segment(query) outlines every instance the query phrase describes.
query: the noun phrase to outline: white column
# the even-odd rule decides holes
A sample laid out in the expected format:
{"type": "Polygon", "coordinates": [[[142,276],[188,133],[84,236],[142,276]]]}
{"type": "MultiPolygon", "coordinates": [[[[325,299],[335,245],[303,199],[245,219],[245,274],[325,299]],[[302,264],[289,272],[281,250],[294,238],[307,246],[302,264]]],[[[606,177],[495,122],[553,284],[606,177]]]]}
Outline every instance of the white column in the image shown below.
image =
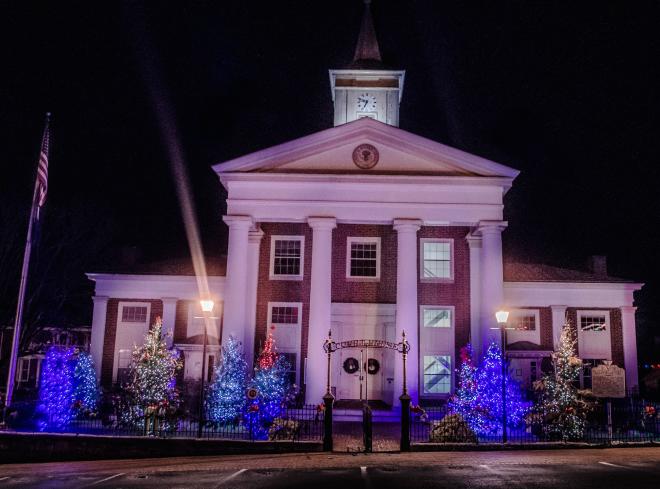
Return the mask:
{"type": "Polygon", "coordinates": [[[315,217],[308,219],[308,223],[313,230],[309,322],[306,373],[306,392],[305,396],[307,404],[318,404],[322,402],[322,398],[326,391],[327,363],[322,347],[331,325],[331,294],[332,252],[332,231],[336,226],[336,219],[328,217],[315,217]]]}
{"type": "Polygon", "coordinates": [[[621,310],[623,337],[624,361],[626,380],[626,389],[630,390],[638,388],[639,384],[638,379],[638,374],[637,351],[635,313],[637,307],[629,306],[623,306],[619,309],[621,310]]]}
{"type": "Polygon", "coordinates": [[[482,236],[481,270],[481,331],[482,355],[486,350],[488,345],[493,341],[500,343],[500,332],[491,328],[498,328],[494,313],[503,306],[503,281],[502,244],[501,233],[506,227],[507,223],[502,221],[480,221],[477,231],[482,236]]]}
{"type": "Polygon", "coordinates": [[[90,346],[90,353],[94,362],[97,382],[100,382],[104,343],[106,322],[108,297],[104,296],[95,296],[93,299],[93,313],[90,346]]]}
{"type": "Polygon", "coordinates": [[[165,339],[167,347],[172,348],[175,324],[177,298],[167,297],[163,297],[161,300],[163,304],[162,331],[163,336],[165,339]]]}
{"type": "Polygon", "coordinates": [[[552,305],[550,306],[552,313],[552,327],[553,349],[557,350],[559,346],[562,330],[566,320],[566,314],[567,306],[563,305],[552,305]]]}
{"type": "Polygon", "coordinates": [[[227,215],[222,218],[229,228],[227,264],[224,294],[224,311],[222,339],[224,345],[230,335],[243,343],[245,342],[246,318],[245,296],[246,290],[248,267],[248,233],[252,225],[252,218],[248,216],[227,215]]]}
{"type": "Polygon", "coordinates": [[[246,362],[250,371],[253,365],[254,357],[256,317],[257,292],[259,267],[260,245],[264,233],[261,229],[257,228],[249,231],[248,236],[248,251],[246,301],[245,300],[246,310],[246,325],[244,350],[246,362]]]}
{"type": "MultiPolygon", "coordinates": [[[[406,378],[408,391],[412,404],[417,404],[419,400],[419,386],[420,382],[419,373],[419,335],[418,312],[418,269],[419,271],[417,232],[422,224],[422,220],[412,219],[394,219],[393,226],[397,233],[397,277],[395,341],[400,341],[403,331],[407,332],[406,337],[410,344],[410,348],[406,365],[407,374],[406,378]]],[[[400,406],[399,398],[403,390],[403,367],[400,355],[396,355],[394,379],[394,398],[392,403],[396,406],[400,406]]]]}
{"type": "Polygon", "coordinates": [[[470,287],[470,318],[471,316],[470,329],[471,343],[473,350],[473,356],[475,359],[480,358],[481,354],[481,264],[481,257],[482,237],[470,234],[466,237],[469,247],[470,287]]]}

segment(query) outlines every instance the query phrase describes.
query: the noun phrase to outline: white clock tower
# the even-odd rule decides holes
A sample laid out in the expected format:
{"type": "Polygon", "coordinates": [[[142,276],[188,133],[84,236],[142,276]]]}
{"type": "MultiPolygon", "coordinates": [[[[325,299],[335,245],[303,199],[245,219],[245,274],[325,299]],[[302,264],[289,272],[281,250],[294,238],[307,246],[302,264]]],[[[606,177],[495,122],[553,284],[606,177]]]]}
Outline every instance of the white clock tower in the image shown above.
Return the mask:
{"type": "Polygon", "coordinates": [[[387,124],[395,126],[399,126],[399,106],[403,91],[405,71],[388,69],[382,62],[369,5],[371,0],[364,0],[365,6],[362,22],[354,57],[352,63],[344,69],[329,70],[332,97],[334,104],[334,125],[337,126],[364,117],[370,117],[387,124]]]}

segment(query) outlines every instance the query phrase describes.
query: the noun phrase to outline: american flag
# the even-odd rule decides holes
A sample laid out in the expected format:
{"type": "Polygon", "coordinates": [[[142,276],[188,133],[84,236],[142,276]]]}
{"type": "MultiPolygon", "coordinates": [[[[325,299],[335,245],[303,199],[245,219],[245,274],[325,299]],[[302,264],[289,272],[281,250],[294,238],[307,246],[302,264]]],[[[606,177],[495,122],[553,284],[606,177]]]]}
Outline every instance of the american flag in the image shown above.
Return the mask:
{"type": "Polygon", "coordinates": [[[37,206],[36,213],[36,218],[39,219],[39,211],[44,204],[46,200],[48,185],[48,165],[49,145],[50,129],[49,131],[50,113],[47,114],[46,123],[43,135],[39,158],[37,174],[36,202],[37,206]]]}

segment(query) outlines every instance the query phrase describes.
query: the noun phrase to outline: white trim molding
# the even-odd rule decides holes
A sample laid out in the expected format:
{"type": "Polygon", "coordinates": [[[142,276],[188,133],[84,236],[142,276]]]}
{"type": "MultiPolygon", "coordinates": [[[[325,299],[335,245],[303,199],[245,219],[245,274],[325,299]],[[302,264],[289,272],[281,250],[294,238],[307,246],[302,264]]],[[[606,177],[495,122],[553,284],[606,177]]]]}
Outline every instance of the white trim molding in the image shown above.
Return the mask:
{"type": "Polygon", "coordinates": [[[348,281],[357,282],[376,282],[380,280],[381,262],[381,237],[361,237],[347,236],[346,255],[345,277],[348,281]],[[376,276],[355,276],[351,275],[352,249],[352,243],[372,244],[376,243],[376,276]]]}
{"type": "Polygon", "coordinates": [[[291,280],[298,281],[303,280],[304,272],[305,237],[304,235],[272,235],[270,242],[269,273],[269,280],[291,280]],[[274,274],[275,250],[275,245],[276,241],[300,241],[300,251],[299,274],[274,274]]]}
{"type": "Polygon", "coordinates": [[[420,243],[419,254],[419,270],[420,282],[437,283],[454,283],[454,277],[455,264],[454,253],[454,240],[450,238],[420,238],[419,243],[420,243]],[[424,253],[424,245],[427,243],[449,243],[449,277],[425,277],[425,271],[424,264],[425,260],[424,253]]]}

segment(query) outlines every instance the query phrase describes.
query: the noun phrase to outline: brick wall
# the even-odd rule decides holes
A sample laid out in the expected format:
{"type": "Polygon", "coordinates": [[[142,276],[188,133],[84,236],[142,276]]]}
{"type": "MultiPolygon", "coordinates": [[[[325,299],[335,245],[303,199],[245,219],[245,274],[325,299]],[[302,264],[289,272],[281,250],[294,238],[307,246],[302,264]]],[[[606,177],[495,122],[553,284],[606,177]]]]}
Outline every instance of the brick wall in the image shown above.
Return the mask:
{"type": "Polygon", "coordinates": [[[418,289],[418,305],[446,305],[455,307],[455,342],[454,365],[459,357],[460,348],[466,345],[470,340],[470,275],[469,248],[465,237],[469,231],[469,227],[422,227],[418,233],[417,259],[418,281],[420,277],[419,254],[420,246],[418,241],[424,238],[453,239],[454,267],[454,282],[419,282],[418,289]]]}
{"type": "Polygon", "coordinates": [[[312,254],[312,230],[307,224],[287,223],[262,223],[261,228],[264,233],[260,247],[258,278],[255,342],[254,349],[256,357],[267,335],[268,302],[301,302],[303,306],[301,325],[301,351],[299,369],[302,381],[303,374],[304,359],[307,355],[310,285],[312,254]],[[271,235],[305,236],[303,280],[269,280],[271,235]]]}
{"type": "Polygon", "coordinates": [[[112,380],[115,346],[117,324],[119,311],[118,310],[119,302],[138,302],[151,304],[149,324],[153,324],[158,316],[162,317],[163,307],[161,300],[145,299],[129,299],[113,298],[108,300],[107,309],[103,353],[101,369],[101,377],[100,381],[102,386],[107,387],[111,386],[112,380]]]}

